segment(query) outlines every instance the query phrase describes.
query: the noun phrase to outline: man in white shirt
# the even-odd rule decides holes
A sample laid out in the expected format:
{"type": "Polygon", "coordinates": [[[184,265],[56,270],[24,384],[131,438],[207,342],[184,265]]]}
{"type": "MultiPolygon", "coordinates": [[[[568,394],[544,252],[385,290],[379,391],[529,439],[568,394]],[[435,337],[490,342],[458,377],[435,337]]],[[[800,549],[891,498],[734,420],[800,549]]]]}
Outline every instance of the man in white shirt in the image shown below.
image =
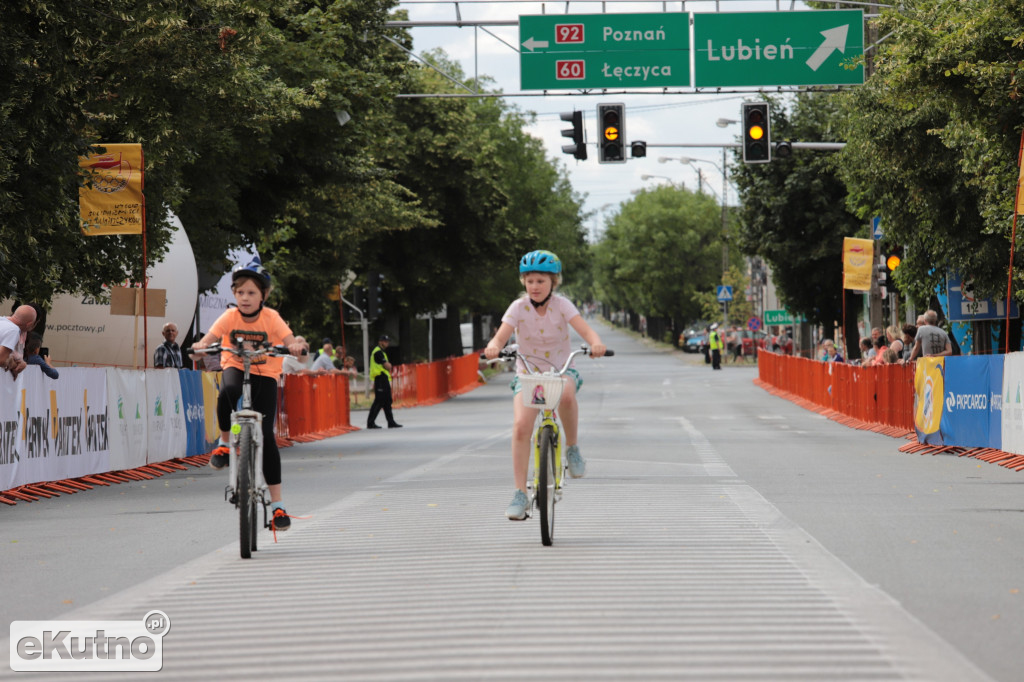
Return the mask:
{"type": "Polygon", "coordinates": [[[22,305],[17,308],[11,316],[4,318],[0,318],[0,369],[11,372],[12,378],[16,378],[27,366],[21,352],[27,332],[33,329],[36,323],[36,311],[32,306],[22,305]]]}

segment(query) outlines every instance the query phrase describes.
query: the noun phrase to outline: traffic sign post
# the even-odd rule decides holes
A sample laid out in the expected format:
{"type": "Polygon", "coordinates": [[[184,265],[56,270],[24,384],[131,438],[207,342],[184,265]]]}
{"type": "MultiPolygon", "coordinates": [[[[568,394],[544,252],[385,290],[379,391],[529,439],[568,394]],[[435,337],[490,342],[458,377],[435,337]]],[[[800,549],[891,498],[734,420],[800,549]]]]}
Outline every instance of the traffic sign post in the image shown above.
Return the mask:
{"type": "Polygon", "coordinates": [[[610,88],[650,88],[690,86],[689,13],[659,13],[654,14],[534,15],[520,16],[521,89],[528,90],[610,88]]]}
{"type": "Polygon", "coordinates": [[[797,321],[787,310],[764,310],[764,323],[766,326],[785,325],[792,325],[797,321]]]}
{"type": "Polygon", "coordinates": [[[751,86],[797,86],[862,84],[864,80],[863,56],[863,11],[859,9],[744,13],[694,13],[694,59],[696,87],[751,86]]]}
{"type": "Polygon", "coordinates": [[[728,302],[733,300],[733,287],[729,285],[719,285],[717,288],[717,300],[720,302],[728,302]]]}

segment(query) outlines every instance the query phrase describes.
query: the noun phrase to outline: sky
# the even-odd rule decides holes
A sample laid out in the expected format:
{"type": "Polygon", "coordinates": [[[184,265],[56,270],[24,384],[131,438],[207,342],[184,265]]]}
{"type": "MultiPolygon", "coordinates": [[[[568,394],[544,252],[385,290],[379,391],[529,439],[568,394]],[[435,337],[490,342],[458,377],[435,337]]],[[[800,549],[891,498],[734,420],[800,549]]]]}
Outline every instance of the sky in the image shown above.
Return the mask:
{"type": "MultiPolygon", "coordinates": [[[[721,144],[734,144],[738,141],[739,125],[717,126],[719,119],[739,119],[741,102],[758,98],[754,88],[734,89],[723,93],[697,92],[691,87],[674,87],[671,94],[641,90],[568,96],[569,89],[539,97],[542,91],[522,90],[520,80],[519,29],[515,26],[461,27],[418,27],[411,29],[416,55],[438,47],[460,63],[466,76],[491,77],[494,89],[507,93],[506,102],[536,114],[536,122],[527,131],[544,142],[548,155],[566,166],[573,188],[585,197],[584,210],[591,215],[586,226],[592,240],[600,234],[606,221],[641,189],[670,183],[696,190],[700,181],[704,191],[721,201],[723,186],[723,157],[721,144]],[[625,164],[598,164],[595,144],[597,133],[596,110],[598,103],[624,102],[626,143],[638,140],[670,147],[648,147],[646,158],[628,160],[625,164]],[[572,142],[560,133],[571,125],[559,119],[560,112],[583,110],[589,157],[583,162],[561,152],[561,145],[572,142]],[[700,159],[691,163],[678,159],[700,159]]],[[[415,21],[495,20],[516,22],[521,15],[566,14],[567,2],[452,0],[405,0],[398,5],[415,21]]],[[[786,0],[697,0],[666,2],[607,2],[575,0],[568,4],[568,14],[628,14],[674,12],[711,13],[718,11],[729,12],[807,11],[803,3],[786,0]]],[[[728,184],[727,199],[730,206],[737,203],[735,188],[728,184]]]]}

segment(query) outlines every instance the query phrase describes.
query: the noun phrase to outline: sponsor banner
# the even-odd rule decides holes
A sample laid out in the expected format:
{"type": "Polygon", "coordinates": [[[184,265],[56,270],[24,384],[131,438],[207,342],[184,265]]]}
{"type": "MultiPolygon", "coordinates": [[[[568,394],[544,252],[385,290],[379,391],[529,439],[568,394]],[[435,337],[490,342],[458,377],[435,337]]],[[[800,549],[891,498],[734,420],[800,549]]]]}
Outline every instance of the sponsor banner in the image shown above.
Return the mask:
{"type": "Polygon", "coordinates": [[[28,368],[14,382],[6,375],[0,377],[0,489],[7,489],[31,483],[77,477],[107,470],[109,458],[108,430],[105,410],[106,398],[105,369],[62,368],[59,382],[48,379],[36,368],[28,368]]]}
{"type": "Polygon", "coordinates": [[[1004,357],[1003,383],[1002,390],[1002,420],[1001,425],[1002,445],[1001,450],[1011,453],[1024,455],[1024,353],[1012,353],[1004,357]]]}
{"type": "Polygon", "coordinates": [[[943,441],[940,429],[943,409],[945,357],[923,358],[916,361],[915,378],[915,396],[914,400],[915,430],[917,434],[918,442],[935,445],[942,445],[943,441]]]}
{"type": "Polygon", "coordinates": [[[107,392],[108,397],[107,412],[111,450],[109,470],[116,471],[140,467],[146,464],[146,452],[148,436],[146,410],[146,376],[145,372],[110,368],[107,372],[107,392]]]}
{"type": "Polygon", "coordinates": [[[204,415],[206,446],[205,452],[211,451],[220,436],[220,430],[218,422],[216,406],[220,388],[222,372],[202,372],[202,383],[204,415]]]}
{"type": "Polygon", "coordinates": [[[186,420],[183,402],[181,384],[178,377],[178,370],[172,369],[146,370],[147,445],[146,457],[147,463],[158,462],[185,456],[187,443],[186,420]]]}
{"type": "Polygon", "coordinates": [[[203,402],[203,390],[201,372],[184,369],[178,370],[186,425],[187,444],[186,449],[186,456],[198,455],[207,452],[205,438],[205,418],[203,402]]]}
{"type": "Polygon", "coordinates": [[[943,410],[941,420],[941,436],[943,444],[967,447],[989,447],[999,449],[1001,445],[1002,364],[1003,356],[956,356],[945,359],[943,410]]]}
{"type": "Polygon", "coordinates": [[[873,240],[845,237],[843,245],[843,263],[844,289],[848,289],[864,291],[870,291],[873,277],[873,253],[874,245],[873,240]]]}

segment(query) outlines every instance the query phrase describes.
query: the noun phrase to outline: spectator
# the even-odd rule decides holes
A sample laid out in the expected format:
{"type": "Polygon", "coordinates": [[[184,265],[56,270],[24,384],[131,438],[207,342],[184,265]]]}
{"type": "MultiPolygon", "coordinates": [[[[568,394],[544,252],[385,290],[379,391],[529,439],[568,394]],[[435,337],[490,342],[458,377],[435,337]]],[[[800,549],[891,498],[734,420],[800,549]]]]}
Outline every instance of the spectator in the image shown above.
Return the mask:
{"type": "Polygon", "coordinates": [[[728,351],[732,355],[734,364],[739,361],[740,361],[742,352],[742,341],[741,334],[735,326],[732,326],[727,337],[726,336],[728,351]]]}
{"type": "Polygon", "coordinates": [[[925,324],[919,327],[916,334],[914,347],[909,358],[911,362],[920,357],[939,357],[952,355],[952,346],[948,335],[944,330],[937,326],[938,316],[937,311],[929,310],[923,315],[925,324]]]}
{"type": "Polygon", "coordinates": [[[34,365],[39,366],[45,375],[55,380],[59,378],[59,372],[48,364],[48,357],[41,356],[40,353],[42,342],[42,338],[37,332],[29,332],[25,344],[25,362],[29,365],[34,365]]]}
{"type": "Polygon", "coordinates": [[[881,356],[882,360],[879,364],[897,364],[899,357],[895,351],[890,347],[885,350],[881,356]]]}
{"type": "Polygon", "coordinates": [[[861,364],[866,365],[864,366],[871,364],[871,357],[873,353],[872,340],[868,337],[862,337],[860,340],[861,364]]]}
{"type": "Polygon", "coordinates": [[[162,333],[165,339],[164,343],[157,347],[154,353],[154,368],[182,368],[183,365],[181,351],[179,346],[176,342],[176,338],[178,334],[178,330],[176,325],[172,323],[167,323],[163,326],[162,333]]]}
{"type": "Polygon", "coordinates": [[[909,361],[910,355],[915,344],[915,340],[918,327],[914,324],[907,323],[902,326],[902,337],[903,349],[900,360],[901,364],[909,361]]]}
{"type": "Polygon", "coordinates": [[[303,374],[310,373],[306,365],[306,359],[308,356],[308,344],[303,336],[296,336],[295,342],[303,345],[303,350],[301,353],[301,359],[293,355],[289,355],[283,358],[282,369],[282,374],[303,374]]]}
{"type": "Polygon", "coordinates": [[[324,337],[322,341],[322,347],[317,353],[317,359],[322,355],[326,355],[331,362],[332,366],[336,367],[339,360],[338,354],[333,345],[332,339],[328,337],[324,337]]]}
{"type": "Polygon", "coordinates": [[[884,364],[883,355],[888,348],[886,344],[886,340],[885,336],[880,335],[873,340],[875,353],[871,364],[876,365],[884,364]]]}
{"type": "Polygon", "coordinates": [[[36,310],[31,305],[22,305],[15,309],[12,315],[5,318],[0,318],[0,369],[11,372],[12,378],[16,378],[27,366],[22,354],[24,347],[25,335],[34,328],[37,318],[36,310]]]}
{"type": "Polygon", "coordinates": [[[842,356],[838,351],[832,339],[825,338],[821,344],[821,352],[819,355],[819,360],[826,362],[834,362],[841,363],[845,361],[842,356]]]}
{"type": "Polygon", "coordinates": [[[896,325],[891,325],[885,330],[888,347],[894,350],[898,358],[902,356],[904,345],[903,341],[901,339],[901,333],[900,328],[896,325]]]}
{"type": "Polygon", "coordinates": [[[355,358],[352,356],[346,356],[343,362],[343,366],[340,371],[352,378],[358,377],[358,371],[355,365],[355,358]]]}
{"type": "Polygon", "coordinates": [[[338,371],[334,364],[333,360],[334,350],[331,344],[327,342],[315,359],[310,369],[313,374],[321,374],[334,373],[338,371]]]}

